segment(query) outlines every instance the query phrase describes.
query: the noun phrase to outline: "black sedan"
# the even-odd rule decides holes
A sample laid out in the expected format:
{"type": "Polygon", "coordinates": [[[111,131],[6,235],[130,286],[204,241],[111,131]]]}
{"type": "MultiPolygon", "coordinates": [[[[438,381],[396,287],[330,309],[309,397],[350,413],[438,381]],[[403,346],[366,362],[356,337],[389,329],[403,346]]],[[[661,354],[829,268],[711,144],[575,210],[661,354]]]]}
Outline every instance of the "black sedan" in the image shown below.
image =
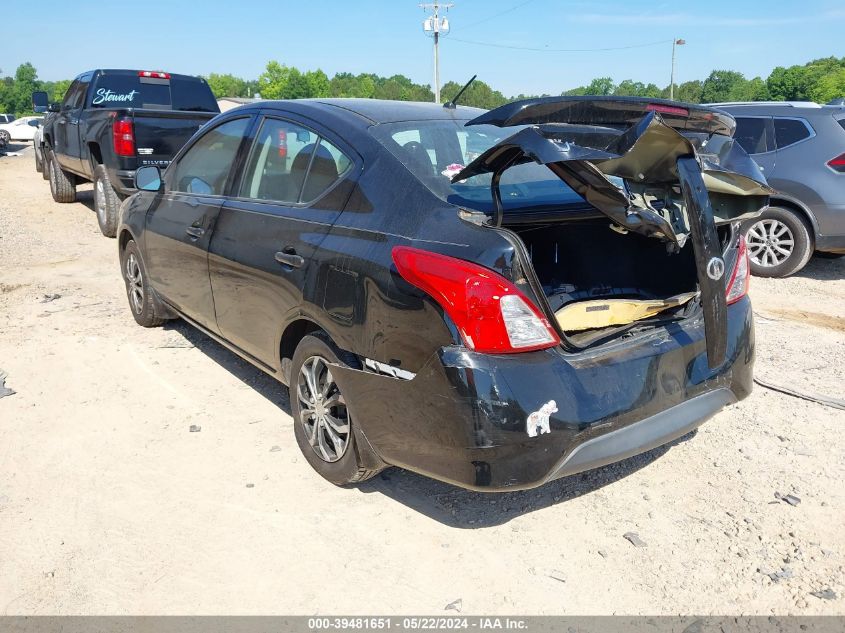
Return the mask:
{"type": "Polygon", "coordinates": [[[289,387],[296,440],[309,463],[330,482],[350,485],[392,464],[468,488],[499,491],[530,487],[633,455],[680,437],[751,391],[754,352],[747,255],[737,225],[765,207],[770,191],[755,164],[731,138],[735,121],[724,112],[672,102],[611,98],[547,98],[514,103],[489,112],[463,107],[367,100],[311,100],[257,103],[224,113],[200,129],[162,175],[155,166],[137,169],[138,193],[123,204],[119,237],[120,263],[133,316],[144,327],[181,317],[289,387]]]}

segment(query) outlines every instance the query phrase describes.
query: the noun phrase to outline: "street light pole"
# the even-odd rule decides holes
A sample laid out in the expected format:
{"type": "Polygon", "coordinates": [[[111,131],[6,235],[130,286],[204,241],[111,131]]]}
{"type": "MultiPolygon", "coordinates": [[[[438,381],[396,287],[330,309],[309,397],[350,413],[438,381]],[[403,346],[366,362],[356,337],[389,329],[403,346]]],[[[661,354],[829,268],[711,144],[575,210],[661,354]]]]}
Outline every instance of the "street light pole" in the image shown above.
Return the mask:
{"type": "Polygon", "coordinates": [[[674,100],[674,87],[675,65],[675,52],[676,46],[685,45],[686,43],[684,39],[677,38],[673,38],[672,55],[671,69],[670,82],[670,100],[674,100]]]}

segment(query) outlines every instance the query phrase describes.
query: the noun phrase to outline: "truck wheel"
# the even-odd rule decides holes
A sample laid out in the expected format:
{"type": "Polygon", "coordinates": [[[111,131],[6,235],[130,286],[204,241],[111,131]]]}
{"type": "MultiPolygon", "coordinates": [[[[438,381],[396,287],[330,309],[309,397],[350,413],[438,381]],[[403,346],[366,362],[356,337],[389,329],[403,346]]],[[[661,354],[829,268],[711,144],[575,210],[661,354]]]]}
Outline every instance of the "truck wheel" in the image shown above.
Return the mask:
{"type": "Polygon", "coordinates": [[[148,275],[139,248],[134,240],[129,240],[120,254],[121,271],[125,284],[130,307],[133,316],[137,323],[144,327],[154,327],[162,325],[167,319],[161,316],[165,311],[149,286],[148,275]]]}
{"type": "Polygon", "coordinates": [[[813,241],[811,229],[800,214],[787,208],[771,206],[758,218],[751,221],[743,227],[747,242],[752,274],[761,277],[786,277],[799,271],[806,265],[813,253],[813,241]]]}
{"type": "Polygon", "coordinates": [[[43,174],[44,168],[40,152],[38,147],[34,143],[33,145],[35,161],[35,168],[37,172],[43,174]]]}
{"type": "Polygon", "coordinates": [[[108,174],[103,165],[99,165],[95,168],[93,176],[95,209],[100,229],[104,236],[114,238],[116,235],[120,210],[120,201],[110,182],[108,174]]]}
{"type": "Polygon", "coordinates": [[[57,202],[62,203],[67,203],[74,202],[76,198],[76,187],[75,183],[60,167],[52,150],[48,150],[47,159],[49,174],[50,187],[53,199],[57,202]]]}
{"type": "Polygon", "coordinates": [[[356,366],[357,362],[354,357],[338,349],[324,333],[316,332],[304,337],[297,346],[292,359],[290,379],[290,400],[296,441],[306,460],[322,477],[337,485],[348,485],[364,481],[374,476],[383,469],[383,465],[374,467],[374,459],[362,459],[361,447],[357,446],[354,428],[355,423],[346,405],[346,400],[331,371],[331,365],[356,366]]]}

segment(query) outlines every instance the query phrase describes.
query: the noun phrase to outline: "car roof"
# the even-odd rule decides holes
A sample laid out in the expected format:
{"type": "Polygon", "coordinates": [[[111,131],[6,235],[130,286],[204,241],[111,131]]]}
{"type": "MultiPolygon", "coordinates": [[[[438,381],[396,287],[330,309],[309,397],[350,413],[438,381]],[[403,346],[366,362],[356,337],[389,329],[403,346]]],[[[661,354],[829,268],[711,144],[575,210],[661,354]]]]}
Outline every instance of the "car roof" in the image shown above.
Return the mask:
{"type": "Polygon", "coordinates": [[[265,101],[255,105],[263,107],[294,105],[307,109],[312,108],[323,111],[333,111],[336,115],[344,112],[353,114],[369,123],[370,125],[406,121],[437,120],[450,120],[465,121],[476,117],[483,113],[483,109],[461,106],[446,108],[439,104],[428,102],[418,102],[352,98],[327,98],[323,99],[307,99],[270,102],[265,101]]]}
{"type": "Polygon", "coordinates": [[[706,104],[712,107],[724,110],[735,115],[753,115],[776,116],[790,118],[799,116],[804,118],[809,117],[835,115],[841,113],[845,114],[845,106],[829,105],[823,105],[813,102],[731,102],[706,104]]]}

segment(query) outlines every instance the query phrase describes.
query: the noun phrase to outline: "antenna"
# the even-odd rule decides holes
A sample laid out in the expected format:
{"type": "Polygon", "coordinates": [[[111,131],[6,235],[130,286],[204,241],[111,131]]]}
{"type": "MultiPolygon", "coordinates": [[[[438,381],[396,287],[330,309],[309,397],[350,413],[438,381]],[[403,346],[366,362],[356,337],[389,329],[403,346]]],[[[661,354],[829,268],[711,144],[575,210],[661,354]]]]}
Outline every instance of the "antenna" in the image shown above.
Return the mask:
{"type": "Polygon", "coordinates": [[[443,107],[449,109],[455,109],[458,100],[474,81],[477,77],[476,73],[459,91],[451,100],[445,103],[443,107]]]}

